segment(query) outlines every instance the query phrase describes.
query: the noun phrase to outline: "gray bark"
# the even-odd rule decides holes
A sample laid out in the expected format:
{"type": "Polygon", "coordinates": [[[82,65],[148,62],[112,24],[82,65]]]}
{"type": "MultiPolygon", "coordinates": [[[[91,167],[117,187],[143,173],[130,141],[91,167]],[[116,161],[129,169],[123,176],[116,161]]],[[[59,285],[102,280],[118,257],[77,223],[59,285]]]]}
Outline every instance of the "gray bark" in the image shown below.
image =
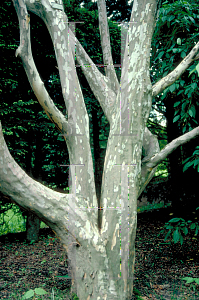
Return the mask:
{"type": "Polygon", "coordinates": [[[39,218],[35,215],[31,213],[29,213],[27,214],[26,227],[26,238],[29,242],[33,241],[37,242],[39,239],[39,234],[40,224],[41,222],[39,218]]]}
{"type": "MultiPolygon", "coordinates": [[[[133,279],[135,256],[135,241],[137,221],[137,199],[139,195],[154,175],[157,165],[178,146],[198,134],[198,128],[167,145],[161,152],[157,140],[145,126],[151,109],[152,95],[160,91],[163,85],[159,83],[161,87],[154,90],[151,84],[149,71],[151,42],[155,21],[158,0],[134,0],[125,52],[124,55],[120,85],[118,84],[112,61],[107,23],[105,1],[98,0],[99,22],[104,63],[106,67],[106,76],[102,75],[79,43],[67,22],[67,17],[63,10],[62,1],[42,0],[13,0],[14,5],[18,16],[20,29],[20,45],[15,54],[21,58],[28,78],[36,97],[48,116],[56,125],[66,142],[69,154],[72,183],[70,194],[62,194],[54,191],[31,179],[12,158],[8,150],[0,127],[0,188],[3,193],[8,195],[20,206],[29,211],[33,211],[42,220],[55,231],[67,253],[72,270],[72,283],[80,300],[97,299],[117,300],[130,299],[133,291],[133,279]],[[74,57],[75,53],[90,87],[100,104],[110,124],[110,131],[104,164],[100,204],[103,210],[99,216],[89,138],[89,126],[88,117],[75,68],[74,57]],[[38,15],[45,22],[52,39],[58,64],[63,96],[67,111],[67,118],[57,109],[45,88],[36,68],[32,57],[30,37],[30,21],[28,10],[38,15]],[[145,151],[146,157],[141,163],[142,145],[145,151]],[[98,227],[98,215],[100,219],[100,226],[98,227]]],[[[164,84],[164,89],[170,82],[166,80],[164,84]]],[[[182,71],[182,67],[176,75],[182,71]]]]}

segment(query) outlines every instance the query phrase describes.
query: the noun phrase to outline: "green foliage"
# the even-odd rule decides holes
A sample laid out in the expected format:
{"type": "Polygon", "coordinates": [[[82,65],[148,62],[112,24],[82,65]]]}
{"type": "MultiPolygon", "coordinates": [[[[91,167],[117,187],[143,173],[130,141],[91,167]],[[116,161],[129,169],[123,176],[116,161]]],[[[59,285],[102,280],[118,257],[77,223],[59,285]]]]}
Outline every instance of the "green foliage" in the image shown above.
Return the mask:
{"type": "Polygon", "coordinates": [[[196,288],[195,284],[198,284],[199,286],[199,278],[185,277],[180,279],[187,281],[186,282],[186,284],[190,284],[193,290],[194,290],[195,292],[196,288]]]}
{"type": "MultiPolygon", "coordinates": [[[[29,299],[33,297],[35,297],[32,299],[42,300],[42,298],[38,297],[40,298],[36,298],[35,299],[36,295],[40,295],[41,296],[49,293],[44,290],[45,289],[40,288],[36,288],[33,290],[31,289],[25,293],[22,297],[22,300],[29,299]]],[[[73,293],[72,295],[72,299],[75,300],[79,300],[79,299],[76,294],[73,293]]],[[[54,300],[54,291],[52,294],[52,299],[54,300]]]]}
{"type": "Polygon", "coordinates": [[[72,300],[79,300],[79,299],[76,294],[73,293],[72,298],[72,300]]]}
{"type": "Polygon", "coordinates": [[[189,73],[189,77],[193,72],[197,71],[198,77],[199,75],[199,62],[194,69],[189,73]]]}
{"type": "Polygon", "coordinates": [[[199,146],[196,146],[195,150],[192,155],[193,156],[189,157],[182,162],[184,164],[183,171],[184,173],[189,167],[193,166],[195,169],[197,166],[197,170],[199,173],[199,146]]]}
{"type": "Polygon", "coordinates": [[[183,278],[182,279],[182,280],[186,280],[186,283],[190,283],[197,282],[195,283],[199,284],[199,278],[185,277],[183,278]]]}
{"type": "MultiPolygon", "coordinates": [[[[34,297],[35,300],[36,298],[35,299],[35,294],[38,295],[43,295],[48,294],[44,289],[40,288],[36,288],[33,290],[31,289],[28,291],[23,295],[22,299],[29,299],[33,297],[34,297]]],[[[42,298],[37,298],[38,300],[42,300],[42,298]]]]}
{"type": "MultiPolygon", "coordinates": [[[[159,18],[154,32],[152,44],[151,71],[152,83],[155,83],[174,69],[191,50],[195,44],[195,41],[199,35],[199,8],[195,1],[183,1],[179,0],[174,2],[164,1],[160,10],[159,18]]],[[[197,76],[194,71],[199,69],[198,62],[191,66],[190,66],[178,80],[170,86],[165,89],[162,94],[157,96],[152,105],[157,105],[159,110],[160,110],[164,113],[162,106],[164,101],[174,101],[175,112],[173,122],[177,122],[183,133],[188,132],[198,124],[197,110],[199,90],[196,82],[197,80],[197,76]],[[191,75],[189,80],[187,75],[191,75]],[[181,100],[175,101],[176,98],[181,100]]]]}
{"type": "Polygon", "coordinates": [[[175,243],[181,242],[179,243],[182,245],[184,240],[184,236],[186,236],[190,230],[194,231],[195,237],[198,233],[199,229],[199,223],[197,222],[192,222],[191,220],[185,221],[184,219],[180,218],[172,218],[164,225],[163,230],[161,230],[160,234],[163,233],[165,234],[166,233],[164,240],[165,241],[170,237],[172,237],[172,241],[175,243]]]}

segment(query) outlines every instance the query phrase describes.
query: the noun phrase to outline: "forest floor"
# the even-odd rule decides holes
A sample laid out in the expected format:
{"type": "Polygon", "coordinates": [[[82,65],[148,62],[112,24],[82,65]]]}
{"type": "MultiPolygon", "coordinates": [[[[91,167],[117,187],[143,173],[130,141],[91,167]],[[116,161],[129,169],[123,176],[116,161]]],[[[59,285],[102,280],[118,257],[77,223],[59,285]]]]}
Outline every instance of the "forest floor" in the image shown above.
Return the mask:
{"type": "MultiPolygon", "coordinates": [[[[139,213],[136,240],[136,251],[135,278],[134,282],[136,295],[138,292],[144,300],[161,300],[199,299],[199,288],[195,285],[189,286],[180,278],[187,277],[199,277],[199,255],[198,240],[192,236],[187,236],[184,241],[183,245],[164,243],[164,235],[158,235],[164,223],[170,219],[170,207],[156,211],[139,213]]],[[[67,258],[59,241],[48,227],[41,230],[39,242],[32,244],[25,243],[25,233],[11,233],[4,236],[0,236],[0,299],[4,299],[21,300],[24,293],[29,290],[41,287],[50,293],[42,297],[42,299],[79,299],[70,294],[69,289],[71,283],[70,279],[55,277],[67,275],[67,258]],[[54,297],[51,298],[52,288],[54,289],[54,297]]]]}

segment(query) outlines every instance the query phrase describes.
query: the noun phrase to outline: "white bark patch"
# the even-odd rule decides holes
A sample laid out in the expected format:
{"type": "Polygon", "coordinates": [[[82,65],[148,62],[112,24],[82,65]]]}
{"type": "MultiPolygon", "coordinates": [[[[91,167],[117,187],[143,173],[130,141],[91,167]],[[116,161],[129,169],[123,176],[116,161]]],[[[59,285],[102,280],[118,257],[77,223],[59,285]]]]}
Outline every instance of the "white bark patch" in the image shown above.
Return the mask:
{"type": "Polygon", "coordinates": [[[111,169],[112,171],[112,167],[116,164],[116,154],[113,159],[112,161],[111,159],[111,155],[109,160],[107,166],[107,168],[106,172],[110,171],[111,169]]]}
{"type": "Polygon", "coordinates": [[[79,232],[79,236],[80,238],[88,240],[89,245],[90,243],[91,238],[92,240],[93,235],[93,231],[91,231],[91,225],[89,220],[87,220],[84,229],[80,224],[79,232]]]}
{"type": "Polygon", "coordinates": [[[115,186],[114,184],[114,192],[117,192],[119,190],[118,186],[115,186]]]}
{"type": "Polygon", "coordinates": [[[107,220],[106,222],[106,218],[104,215],[102,218],[102,228],[101,233],[103,233],[107,231],[108,230],[108,226],[109,224],[107,220]]]}
{"type": "Polygon", "coordinates": [[[137,143],[134,147],[133,152],[133,157],[132,164],[136,164],[137,160],[137,153],[139,150],[138,145],[137,147],[137,143]]]}
{"type": "Polygon", "coordinates": [[[81,190],[81,186],[79,184],[76,190],[76,191],[78,194],[81,190]]]}
{"type": "Polygon", "coordinates": [[[112,280],[110,280],[110,285],[109,290],[110,290],[112,295],[117,295],[116,291],[115,282],[112,280]]]}
{"type": "Polygon", "coordinates": [[[125,152],[122,150],[118,149],[118,153],[123,154],[125,152]]]}
{"type": "Polygon", "coordinates": [[[102,252],[100,253],[105,253],[105,251],[106,251],[104,246],[102,245],[96,245],[95,247],[97,251],[102,252]]]}
{"type": "Polygon", "coordinates": [[[118,232],[119,228],[119,224],[117,223],[115,227],[115,229],[112,240],[111,249],[112,251],[113,249],[116,244],[116,235],[118,234],[119,237],[119,230],[118,232]]]}
{"type": "Polygon", "coordinates": [[[76,133],[79,134],[81,133],[79,126],[76,124],[76,133]]]}

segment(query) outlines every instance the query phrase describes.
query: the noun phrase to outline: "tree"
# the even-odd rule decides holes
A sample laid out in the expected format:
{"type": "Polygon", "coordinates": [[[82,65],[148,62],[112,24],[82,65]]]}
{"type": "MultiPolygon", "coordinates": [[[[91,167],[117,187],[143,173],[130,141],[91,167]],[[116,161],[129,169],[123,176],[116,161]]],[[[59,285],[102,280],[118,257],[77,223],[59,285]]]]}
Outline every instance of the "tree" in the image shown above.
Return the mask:
{"type": "Polygon", "coordinates": [[[156,21],[158,0],[134,0],[122,66],[120,85],[113,66],[105,4],[105,0],[98,0],[99,23],[105,71],[105,77],[98,69],[75,37],[73,28],[67,21],[67,16],[64,12],[61,0],[54,2],[47,0],[13,0],[14,5],[18,16],[20,29],[20,45],[16,51],[16,56],[21,58],[30,84],[37,98],[50,120],[55,124],[65,141],[69,152],[71,185],[69,194],[64,194],[53,191],[28,176],[13,159],[9,152],[4,139],[1,127],[0,134],[0,188],[3,193],[9,195],[18,205],[35,214],[49,226],[51,227],[60,239],[67,253],[71,268],[72,283],[80,299],[130,299],[133,291],[133,276],[135,256],[135,242],[137,218],[137,199],[153,176],[159,163],[178,147],[199,135],[198,127],[174,140],[160,151],[157,137],[147,129],[146,124],[152,104],[152,99],[175,81],[186,69],[189,65],[199,58],[199,43],[196,44],[189,54],[172,72],[152,86],[150,79],[150,53],[151,41],[156,21]],[[67,112],[66,116],[55,106],[46,89],[37,71],[31,52],[30,29],[30,18],[28,14],[28,9],[36,14],[44,21],[52,38],[58,65],[63,96],[67,112]],[[103,171],[101,195],[97,202],[89,135],[89,121],[75,66],[75,54],[78,63],[81,67],[93,93],[99,102],[110,125],[110,130],[103,171]],[[145,156],[141,162],[142,146],[144,150],[145,156]]]}

